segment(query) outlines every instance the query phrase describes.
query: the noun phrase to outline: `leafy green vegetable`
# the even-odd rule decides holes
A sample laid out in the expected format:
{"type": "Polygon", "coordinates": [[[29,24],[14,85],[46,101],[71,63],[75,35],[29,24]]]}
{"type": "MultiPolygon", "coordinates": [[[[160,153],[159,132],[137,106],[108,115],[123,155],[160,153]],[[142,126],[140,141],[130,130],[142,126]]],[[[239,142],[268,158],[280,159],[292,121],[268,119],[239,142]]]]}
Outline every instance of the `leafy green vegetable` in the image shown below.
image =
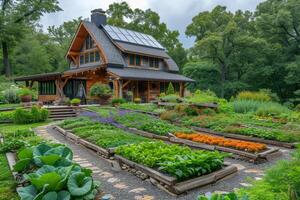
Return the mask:
{"type": "Polygon", "coordinates": [[[217,152],[218,151],[212,152],[197,150],[199,151],[194,151],[187,147],[183,147],[176,145],[172,145],[161,142],[145,142],[141,143],[124,146],[117,147],[116,153],[130,160],[147,166],[156,169],[158,169],[170,175],[175,177],[179,180],[185,180],[191,178],[208,174],[222,168],[224,160],[225,154],[217,152]]]}

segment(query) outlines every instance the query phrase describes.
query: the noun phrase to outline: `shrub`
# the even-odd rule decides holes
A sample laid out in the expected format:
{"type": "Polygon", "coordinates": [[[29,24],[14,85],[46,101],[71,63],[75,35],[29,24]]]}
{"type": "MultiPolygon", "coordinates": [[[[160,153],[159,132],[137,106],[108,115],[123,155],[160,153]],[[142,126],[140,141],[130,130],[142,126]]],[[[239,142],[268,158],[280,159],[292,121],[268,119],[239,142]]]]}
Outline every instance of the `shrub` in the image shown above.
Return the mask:
{"type": "Polygon", "coordinates": [[[219,102],[219,100],[222,100],[218,98],[215,93],[209,90],[204,91],[198,90],[196,90],[194,94],[189,98],[188,99],[189,102],[196,103],[204,103],[219,102]]]}
{"type": "Polygon", "coordinates": [[[163,93],[160,93],[159,97],[162,97],[166,96],[166,93],[162,92],[163,93]]]}
{"type": "Polygon", "coordinates": [[[81,99],[77,98],[73,98],[75,99],[72,99],[70,103],[73,105],[79,105],[81,101],[81,99]]]}
{"type": "Polygon", "coordinates": [[[196,108],[189,106],[185,108],[184,112],[189,116],[197,116],[198,114],[198,112],[196,108]]]}
{"type": "Polygon", "coordinates": [[[189,106],[182,104],[178,104],[176,105],[174,110],[179,113],[184,113],[186,108],[189,106]]]}
{"type": "Polygon", "coordinates": [[[126,100],[129,101],[133,101],[133,92],[131,91],[127,91],[125,95],[126,100]]]}
{"type": "Polygon", "coordinates": [[[32,96],[33,94],[33,92],[28,88],[23,88],[19,89],[17,93],[19,97],[28,96],[28,95],[32,96]]]}
{"type": "Polygon", "coordinates": [[[239,113],[255,112],[261,105],[262,103],[258,101],[250,100],[238,100],[233,102],[233,106],[234,112],[239,113]]]}
{"type": "Polygon", "coordinates": [[[141,98],[134,98],[134,103],[141,103],[141,98]]]}
{"type": "Polygon", "coordinates": [[[26,124],[40,122],[46,121],[48,117],[48,110],[39,108],[37,107],[32,107],[31,110],[28,110],[19,108],[15,111],[13,119],[16,124],[26,124]]]}
{"type": "Polygon", "coordinates": [[[300,104],[297,104],[294,109],[296,111],[300,112],[300,104]]]}
{"type": "Polygon", "coordinates": [[[169,110],[171,111],[166,111],[160,114],[160,118],[163,120],[175,121],[180,115],[175,111],[173,110],[169,110]]]}
{"type": "Polygon", "coordinates": [[[168,95],[175,94],[175,91],[172,83],[170,82],[167,89],[166,94],[168,95]]]}
{"type": "Polygon", "coordinates": [[[10,103],[18,103],[19,101],[19,99],[17,93],[18,89],[17,91],[17,87],[14,86],[10,87],[11,88],[5,90],[4,93],[4,98],[5,102],[10,103]]]}
{"type": "Polygon", "coordinates": [[[273,103],[269,102],[271,103],[267,103],[260,106],[256,112],[257,115],[260,116],[278,116],[283,113],[287,113],[291,112],[288,108],[281,105],[277,103],[273,103]]]}
{"type": "Polygon", "coordinates": [[[206,108],[202,110],[202,113],[206,115],[212,115],[216,114],[215,110],[214,110],[210,108],[206,108]]]}
{"type": "Polygon", "coordinates": [[[160,98],[160,100],[164,102],[177,103],[180,98],[178,95],[173,94],[171,95],[167,95],[163,97],[160,98]]]}
{"type": "Polygon", "coordinates": [[[14,113],[14,111],[7,111],[3,112],[0,112],[0,121],[13,121],[14,113]]]}
{"type": "Polygon", "coordinates": [[[121,104],[126,103],[126,100],[122,98],[113,98],[112,100],[112,104],[121,104]]]}
{"type": "Polygon", "coordinates": [[[91,87],[90,91],[90,95],[96,97],[110,97],[112,94],[112,92],[109,86],[110,85],[98,83],[96,83],[91,87]]]}
{"type": "Polygon", "coordinates": [[[262,91],[256,92],[247,91],[243,91],[238,94],[236,98],[238,99],[236,100],[246,100],[263,101],[271,101],[271,97],[266,93],[262,91]]]}

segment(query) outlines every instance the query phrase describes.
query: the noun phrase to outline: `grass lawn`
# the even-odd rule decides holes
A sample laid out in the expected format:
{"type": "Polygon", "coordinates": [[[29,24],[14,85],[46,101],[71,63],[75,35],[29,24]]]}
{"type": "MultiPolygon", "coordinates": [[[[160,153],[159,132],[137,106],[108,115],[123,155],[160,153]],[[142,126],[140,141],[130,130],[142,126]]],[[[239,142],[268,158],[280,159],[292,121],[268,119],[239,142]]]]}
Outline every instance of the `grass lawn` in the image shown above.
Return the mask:
{"type": "Polygon", "coordinates": [[[14,108],[21,107],[21,104],[0,104],[0,111],[1,109],[10,108],[14,108]]]}
{"type": "Polygon", "coordinates": [[[9,168],[7,160],[5,154],[0,154],[0,172],[1,170],[0,177],[0,200],[14,200],[19,199],[17,194],[15,191],[15,182],[9,168]]]}
{"type": "Polygon", "coordinates": [[[50,122],[38,122],[40,123],[26,124],[1,124],[0,129],[0,134],[1,134],[5,137],[10,135],[14,133],[19,130],[21,131],[28,130],[30,128],[36,128],[36,127],[48,124],[50,122]]]}

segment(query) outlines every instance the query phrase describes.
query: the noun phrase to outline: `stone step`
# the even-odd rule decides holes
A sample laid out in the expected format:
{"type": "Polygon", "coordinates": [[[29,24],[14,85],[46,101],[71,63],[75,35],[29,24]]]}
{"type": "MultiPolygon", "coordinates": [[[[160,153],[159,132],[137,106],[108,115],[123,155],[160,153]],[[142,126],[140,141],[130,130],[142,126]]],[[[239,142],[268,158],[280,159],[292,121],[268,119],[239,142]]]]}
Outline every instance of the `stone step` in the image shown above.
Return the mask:
{"type": "Polygon", "coordinates": [[[73,111],[69,112],[50,112],[50,116],[59,115],[74,115],[75,114],[76,116],[77,113],[73,111]]]}

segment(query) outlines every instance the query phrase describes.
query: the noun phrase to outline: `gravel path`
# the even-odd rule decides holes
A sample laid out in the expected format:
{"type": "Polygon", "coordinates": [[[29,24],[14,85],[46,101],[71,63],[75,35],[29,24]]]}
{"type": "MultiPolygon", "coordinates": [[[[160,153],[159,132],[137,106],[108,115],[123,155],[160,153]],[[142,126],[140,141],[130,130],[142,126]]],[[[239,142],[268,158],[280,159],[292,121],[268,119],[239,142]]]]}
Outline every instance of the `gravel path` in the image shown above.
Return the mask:
{"type": "MultiPolygon", "coordinates": [[[[174,199],[183,200],[196,200],[198,195],[203,193],[216,191],[223,192],[228,192],[234,190],[235,188],[246,187],[249,185],[246,180],[249,177],[256,179],[260,179],[264,175],[263,171],[272,165],[275,161],[257,165],[238,160],[230,159],[226,159],[226,162],[230,163],[238,167],[238,173],[234,176],[218,183],[204,187],[195,189],[188,192],[177,197],[172,196],[152,185],[150,181],[143,181],[135,176],[125,171],[115,171],[111,166],[111,160],[104,159],[93,152],[80,145],[75,144],[71,141],[67,140],[58,132],[52,129],[51,125],[35,128],[36,133],[47,139],[62,143],[70,147],[74,153],[74,160],[84,167],[92,169],[94,178],[102,182],[102,186],[101,187],[104,192],[112,196],[112,199],[123,200],[170,200],[174,199]]],[[[278,159],[290,159],[289,153],[292,150],[281,148],[283,155],[278,159]]]]}

